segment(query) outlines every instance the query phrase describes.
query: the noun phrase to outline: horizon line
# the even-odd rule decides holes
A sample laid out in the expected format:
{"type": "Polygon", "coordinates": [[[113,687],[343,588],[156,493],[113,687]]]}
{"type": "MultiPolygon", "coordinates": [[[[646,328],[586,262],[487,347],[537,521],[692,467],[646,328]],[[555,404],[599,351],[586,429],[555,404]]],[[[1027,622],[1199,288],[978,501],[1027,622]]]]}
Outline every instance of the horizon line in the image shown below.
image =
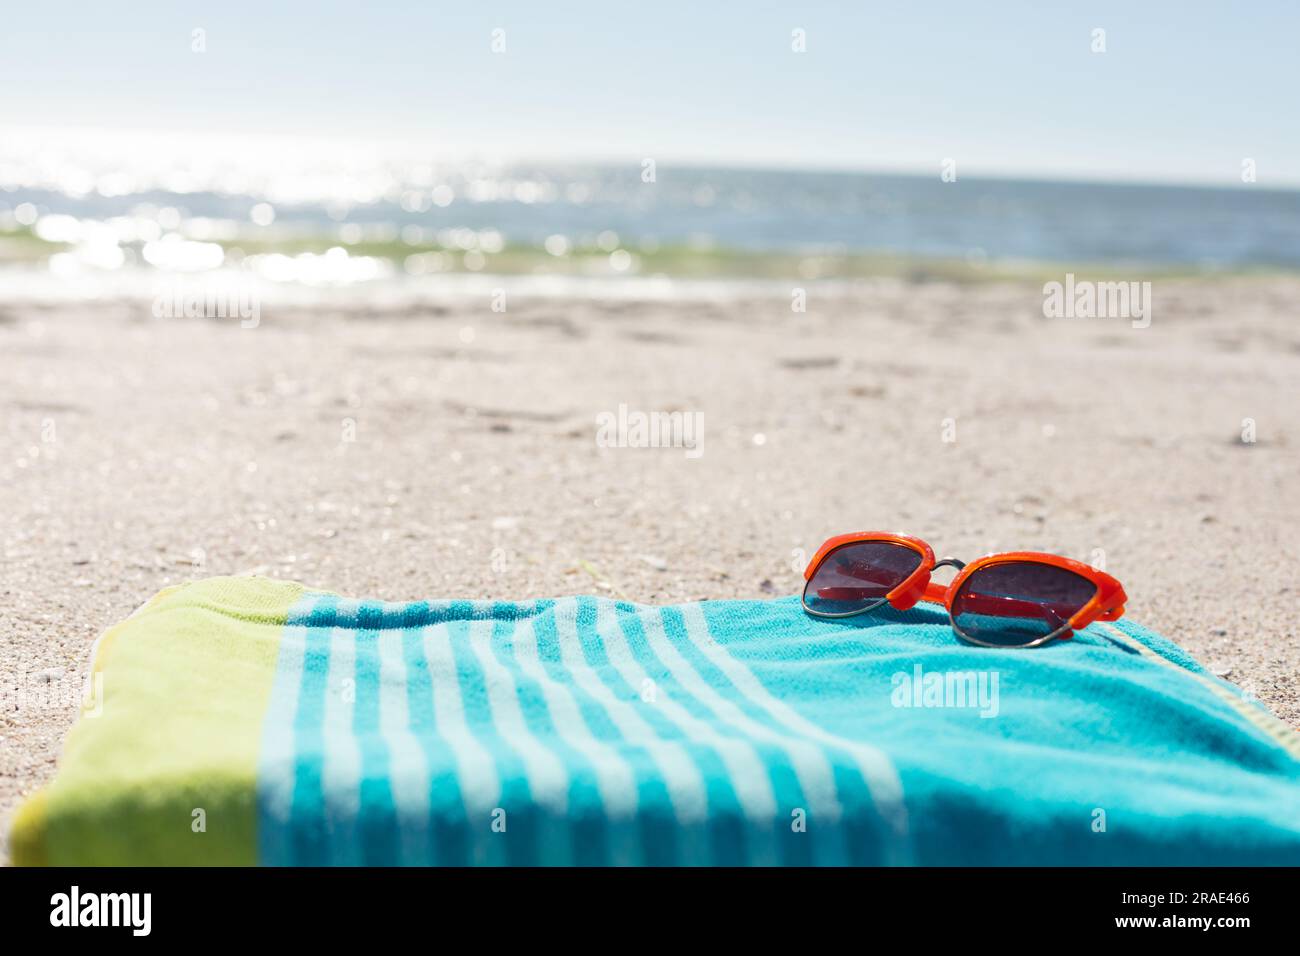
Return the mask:
{"type": "MultiPolygon", "coordinates": [[[[311,144],[341,146],[388,156],[392,161],[415,158],[408,154],[426,152],[425,161],[452,165],[477,163],[496,166],[563,165],[609,167],[638,166],[652,157],[657,167],[703,170],[823,174],[853,176],[884,176],[915,179],[940,178],[938,172],[923,172],[920,162],[867,165],[848,162],[782,159],[771,157],[749,160],[737,157],[687,155],[646,157],[629,154],[593,153],[584,155],[556,152],[506,154],[498,150],[456,151],[425,141],[359,135],[355,137],[263,130],[166,130],[148,127],[121,128],[90,125],[43,124],[24,123],[0,126],[0,141],[20,139],[27,135],[65,137],[107,136],[122,139],[138,137],[174,141],[178,136],[227,143],[234,139],[294,141],[301,145],[311,144]]],[[[1160,178],[1096,170],[1060,169],[1030,171],[1011,165],[962,175],[960,159],[956,181],[1041,183],[1047,185],[1108,186],[1229,191],[1252,190],[1285,193],[1300,192],[1300,180],[1284,179],[1276,183],[1244,182],[1238,178],[1213,179],[1199,175],[1173,174],[1160,178]]],[[[936,167],[951,157],[931,161],[936,167]]]]}

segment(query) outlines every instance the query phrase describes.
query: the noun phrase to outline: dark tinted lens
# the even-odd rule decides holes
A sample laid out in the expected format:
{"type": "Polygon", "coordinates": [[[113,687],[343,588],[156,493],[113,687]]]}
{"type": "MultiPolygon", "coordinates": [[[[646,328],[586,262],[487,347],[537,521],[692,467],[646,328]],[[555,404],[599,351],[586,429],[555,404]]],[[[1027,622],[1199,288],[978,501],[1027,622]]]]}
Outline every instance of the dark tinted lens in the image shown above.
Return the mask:
{"type": "Polygon", "coordinates": [[[955,626],[962,635],[981,643],[1008,646],[1029,644],[1064,628],[1069,619],[1095,594],[1096,585],[1084,577],[1062,568],[1033,562],[1015,562],[995,565],[975,571],[963,584],[952,605],[952,615],[955,626]]]}
{"type": "Polygon", "coordinates": [[[922,554],[909,548],[884,541],[866,541],[843,545],[825,556],[805,588],[804,603],[809,610],[826,614],[849,614],[883,602],[887,594],[908,577],[921,564],[922,554]]]}

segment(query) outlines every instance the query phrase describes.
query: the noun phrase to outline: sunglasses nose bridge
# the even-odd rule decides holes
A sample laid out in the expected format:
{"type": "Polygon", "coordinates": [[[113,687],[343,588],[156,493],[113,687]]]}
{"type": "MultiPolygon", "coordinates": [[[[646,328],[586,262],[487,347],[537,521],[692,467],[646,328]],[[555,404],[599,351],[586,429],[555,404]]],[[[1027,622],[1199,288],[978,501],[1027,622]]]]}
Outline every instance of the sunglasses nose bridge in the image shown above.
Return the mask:
{"type": "Polygon", "coordinates": [[[943,557],[933,563],[927,571],[921,585],[914,594],[916,599],[943,604],[949,585],[933,581],[931,576],[934,571],[944,567],[954,567],[959,571],[966,565],[958,559],[950,557],[943,557]]]}

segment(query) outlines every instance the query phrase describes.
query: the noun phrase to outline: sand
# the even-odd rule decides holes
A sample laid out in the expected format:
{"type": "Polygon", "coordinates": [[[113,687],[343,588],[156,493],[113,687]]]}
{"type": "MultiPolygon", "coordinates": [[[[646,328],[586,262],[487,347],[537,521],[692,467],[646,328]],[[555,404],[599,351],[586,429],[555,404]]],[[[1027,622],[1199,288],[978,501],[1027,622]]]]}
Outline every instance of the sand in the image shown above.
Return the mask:
{"type": "Polygon", "coordinates": [[[1041,285],[881,282],[810,289],[806,314],[791,311],[789,291],[650,301],[510,296],[506,313],[493,313],[488,295],[374,307],[264,304],[257,329],[229,320],[153,319],[148,302],[0,304],[0,533],[4,534],[0,584],[0,828],[21,798],[49,780],[71,720],[92,640],[162,587],[196,576],[256,572],[382,600],[443,597],[516,598],[596,592],[647,602],[794,594],[805,557],[829,534],[858,529],[906,530],[963,559],[993,550],[1035,549],[1100,561],[1127,586],[1130,616],[1178,641],[1216,672],[1249,689],[1292,726],[1300,726],[1300,644],[1296,638],[1300,426],[1295,419],[1300,374],[1299,279],[1257,278],[1157,282],[1151,327],[1136,330],[1124,319],[1044,319],[1041,285]],[[628,410],[702,414],[700,456],[675,448],[601,447],[596,416],[628,410]]]}

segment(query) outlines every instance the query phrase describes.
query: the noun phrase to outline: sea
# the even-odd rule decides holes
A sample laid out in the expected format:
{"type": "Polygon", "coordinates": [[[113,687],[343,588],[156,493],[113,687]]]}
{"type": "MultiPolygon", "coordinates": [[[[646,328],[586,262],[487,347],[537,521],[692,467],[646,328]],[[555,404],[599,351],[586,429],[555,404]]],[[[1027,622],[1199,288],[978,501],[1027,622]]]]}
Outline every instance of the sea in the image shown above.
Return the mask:
{"type": "Polygon", "coordinates": [[[1037,263],[1063,267],[1203,271],[1300,270],[1300,192],[1229,178],[1217,185],[1052,181],[895,172],[728,168],[637,160],[578,163],[494,162],[315,148],[277,154],[275,145],[211,148],[177,142],[164,149],[122,138],[113,149],[81,149],[36,137],[0,136],[0,281],[52,274],[55,279],[85,281],[109,273],[253,269],[275,281],[350,284],[452,273],[493,273],[497,268],[542,275],[560,261],[586,256],[609,268],[568,270],[579,277],[656,278],[693,259],[712,263],[703,278],[725,277],[730,268],[780,257],[830,257],[829,278],[836,262],[884,257],[902,262],[1037,263]]]}

